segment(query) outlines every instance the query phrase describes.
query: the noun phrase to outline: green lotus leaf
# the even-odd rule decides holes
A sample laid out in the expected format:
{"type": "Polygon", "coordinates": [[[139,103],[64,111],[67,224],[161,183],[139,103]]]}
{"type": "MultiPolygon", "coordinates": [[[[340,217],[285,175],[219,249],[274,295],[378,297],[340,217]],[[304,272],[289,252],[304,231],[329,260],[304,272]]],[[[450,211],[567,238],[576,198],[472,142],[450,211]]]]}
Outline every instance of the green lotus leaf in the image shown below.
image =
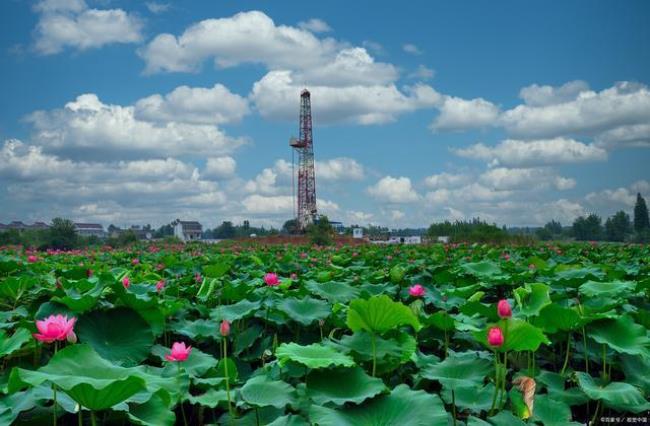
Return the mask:
{"type": "Polygon", "coordinates": [[[589,375],[583,372],[577,372],[576,375],[580,388],[593,400],[601,400],[605,406],[620,411],[638,413],[650,409],[650,404],[638,388],[630,384],[621,382],[612,382],[606,385],[602,385],[589,375]]]}
{"type": "Polygon", "coordinates": [[[618,352],[633,355],[641,355],[645,357],[650,357],[650,339],[647,335],[647,330],[642,326],[634,322],[631,317],[626,314],[615,319],[608,319],[596,321],[590,324],[588,328],[588,335],[597,342],[608,345],[611,348],[618,352]]]}
{"type": "Polygon", "coordinates": [[[48,364],[35,371],[16,368],[12,370],[9,381],[9,391],[14,392],[26,386],[37,386],[45,382],[50,382],[54,384],[85,408],[93,410],[103,410],[124,401],[136,393],[146,389],[145,382],[133,369],[116,366],[98,355],[89,345],[81,344],[76,344],[63,349],[53,356],[48,364]]]}
{"type": "Polygon", "coordinates": [[[488,418],[487,420],[492,424],[496,426],[526,426],[526,423],[514,416],[511,412],[507,411],[501,411],[494,416],[488,418]]]}
{"type": "Polygon", "coordinates": [[[116,364],[124,366],[135,366],[148,357],[154,341],[154,336],[148,323],[134,311],[128,308],[117,308],[106,311],[94,311],[80,317],[74,328],[80,342],[90,345],[102,357],[116,364]]]}
{"type": "Polygon", "coordinates": [[[473,416],[469,416],[467,420],[467,426],[491,426],[491,424],[479,418],[473,416]]]}
{"type": "Polygon", "coordinates": [[[128,417],[131,423],[146,426],[171,426],[175,424],[176,420],[175,413],[169,408],[170,402],[169,395],[163,391],[159,391],[153,395],[145,403],[139,404],[129,404],[128,417]]]}
{"type": "Polygon", "coordinates": [[[441,396],[444,402],[451,404],[454,399],[456,406],[473,412],[478,414],[482,411],[487,411],[490,409],[495,388],[493,383],[489,383],[481,388],[480,385],[474,385],[466,387],[461,386],[454,389],[454,394],[452,399],[452,388],[444,387],[441,393],[441,396]]]}
{"type": "MultiPolygon", "coordinates": [[[[416,342],[414,337],[406,333],[400,333],[394,338],[389,338],[375,337],[376,356],[378,361],[387,358],[397,358],[406,362],[410,359],[416,348],[416,342]]],[[[361,361],[369,361],[373,359],[372,342],[372,337],[368,332],[360,331],[352,334],[343,336],[336,346],[347,352],[352,351],[355,358],[361,361]]]]}
{"type": "Polygon", "coordinates": [[[437,395],[429,394],[421,390],[415,391],[410,389],[407,385],[400,384],[388,395],[379,396],[360,405],[337,409],[316,405],[312,405],[309,411],[310,422],[323,426],[353,426],[386,425],[415,426],[446,425],[448,421],[448,416],[440,399],[437,395]]]}
{"type": "Polygon", "coordinates": [[[551,300],[549,295],[550,287],[545,284],[539,283],[534,283],[532,284],[528,284],[524,287],[520,287],[514,290],[515,297],[520,307],[520,312],[527,317],[538,315],[543,308],[551,304],[551,300]]]}
{"type": "Polygon", "coordinates": [[[289,404],[293,403],[295,399],[295,389],[284,381],[272,380],[262,374],[249,379],[240,390],[241,398],[249,404],[254,406],[261,407],[272,406],[278,408],[282,408],[289,404]]]}
{"type": "MultiPolygon", "coordinates": [[[[218,361],[210,355],[201,351],[197,348],[193,347],[189,356],[185,362],[184,360],[181,364],[182,369],[188,373],[193,378],[202,376],[210,369],[217,366],[218,361]]],[[[171,349],[160,345],[156,345],[151,349],[151,353],[159,357],[163,361],[169,363],[169,362],[165,360],[165,355],[170,354],[171,349]]],[[[173,368],[175,371],[177,367],[174,364],[173,368]]]]}
{"type": "Polygon", "coordinates": [[[629,281],[619,281],[603,282],[589,281],[579,286],[579,292],[588,297],[596,297],[615,298],[626,295],[634,291],[637,283],[629,281]]]}
{"type": "MultiPolygon", "coordinates": [[[[501,323],[499,324],[505,336],[504,344],[497,349],[500,351],[536,351],[542,343],[547,344],[551,343],[541,330],[525,321],[511,318],[507,320],[507,327],[501,323]]],[[[492,325],[488,325],[485,329],[473,333],[476,339],[488,347],[493,348],[487,342],[487,334],[492,325]]]]}
{"type": "Polygon", "coordinates": [[[366,374],[364,370],[358,367],[349,368],[325,369],[312,371],[306,378],[306,385],[308,394],[312,400],[321,405],[331,402],[337,405],[342,405],[348,402],[359,404],[367,399],[371,398],[384,391],[386,387],[381,379],[375,378],[366,374]]]}
{"type": "Polygon", "coordinates": [[[374,296],[367,300],[361,299],[356,299],[351,302],[349,306],[347,320],[347,326],[353,331],[357,331],[364,330],[373,333],[383,333],[403,325],[411,325],[416,331],[422,328],[417,318],[409,308],[401,303],[391,300],[391,298],[385,295],[374,296]]]}
{"type": "Polygon", "coordinates": [[[641,356],[621,355],[621,366],[624,373],[626,383],[629,383],[639,387],[643,390],[646,395],[650,395],[650,359],[641,356]]]}
{"type": "Polygon", "coordinates": [[[307,326],[315,321],[327,318],[331,312],[330,305],[326,302],[321,300],[308,297],[302,299],[290,298],[283,299],[277,306],[278,309],[283,312],[292,320],[307,326]]]}
{"type": "Polygon", "coordinates": [[[224,390],[210,389],[205,393],[200,395],[194,396],[190,395],[185,399],[192,404],[196,404],[214,409],[222,402],[227,402],[227,392],[224,390]]]}
{"type": "Polygon", "coordinates": [[[272,422],[267,424],[267,426],[309,426],[309,424],[303,417],[296,415],[289,415],[283,416],[277,418],[272,422]]]}
{"type": "Polygon", "coordinates": [[[480,358],[472,352],[468,353],[452,353],[443,361],[435,364],[431,364],[421,369],[419,374],[424,378],[438,381],[445,387],[451,389],[457,389],[461,387],[476,386],[483,382],[484,378],[493,372],[493,365],[488,359],[480,358]]]}
{"type": "Polygon", "coordinates": [[[390,279],[392,283],[397,284],[401,283],[406,273],[406,269],[402,266],[400,265],[396,265],[391,268],[389,275],[390,275],[390,279]]]}
{"type": "Polygon", "coordinates": [[[455,322],[454,318],[444,311],[439,311],[426,318],[426,323],[432,325],[437,328],[444,331],[453,331],[455,328],[455,322]]]}
{"type": "Polygon", "coordinates": [[[573,330],[579,327],[580,323],[580,315],[575,309],[562,307],[556,304],[550,304],[543,308],[539,314],[539,316],[534,319],[534,325],[549,333],[554,333],[559,330],[566,331],[573,330]]]}
{"type": "Polygon", "coordinates": [[[4,356],[9,355],[22,347],[26,343],[32,340],[32,335],[30,331],[24,328],[19,328],[14,332],[12,336],[8,337],[4,331],[0,330],[0,357],[4,356]]]}
{"type": "Polygon", "coordinates": [[[536,395],[534,399],[534,419],[540,420],[544,426],[578,426],[582,423],[572,422],[572,416],[570,407],[566,404],[558,400],[552,399],[552,395],[536,395]]]}
{"type": "Polygon", "coordinates": [[[245,299],[231,305],[223,305],[217,308],[211,313],[211,317],[218,322],[225,319],[231,322],[238,320],[253,314],[256,310],[260,309],[261,304],[259,301],[253,302],[245,299]]]}
{"type": "Polygon", "coordinates": [[[302,346],[295,343],[284,343],[276,349],[276,356],[282,366],[289,360],[305,365],[310,368],[323,368],[331,366],[354,366],[355,364],[352,358],[338,351],[332,347],[317,343],[305,346],[302,346]]]}
{"type": "Polygon", "coordinates": [[[475,276],[479,278],[485,278],[501,274],[502,272],[500,268],[496,263],[489,261],[480,261],[482,262],[470,263],[465,263],[461,265],[461,267],[465,273],[475,276]]]}
{"type": "Polygon", "coordinates": [[[570,406],[585,404],[589,399],[583,391],[578,387],[565,388],[565,384],[566,378],[557,373],[542,370],[536,377],[538,385],[537,392],[539,394],[542,388],[546,388],[548,394],[552,395],[552,399],[566,404],[570,406]]]}
{"type": "Polygon", "coordinates": [[[324,283],[320,283],[313,281],[308,281],[305,286],[310,291],[314,294],[319,296],[327,300],[331,303],[346,303],[353,299],[358,297],[360,293],[360,290],[345,283],[332,281],[324,283]]]}

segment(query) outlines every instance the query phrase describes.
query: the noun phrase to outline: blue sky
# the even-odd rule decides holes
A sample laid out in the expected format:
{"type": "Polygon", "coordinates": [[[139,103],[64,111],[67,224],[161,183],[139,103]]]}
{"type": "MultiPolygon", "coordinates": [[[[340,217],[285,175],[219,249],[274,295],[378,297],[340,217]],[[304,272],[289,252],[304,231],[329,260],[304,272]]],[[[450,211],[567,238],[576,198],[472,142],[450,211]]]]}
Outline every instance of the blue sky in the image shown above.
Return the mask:
{"type": "Polygon", "coordinates": [[[544,2],[402,2],[302,2],[299,7],[286,2],[121,1],[115,0],[7,0],[0,3],[0,204],[0,220],[48,220],[57,215],[107,224],[151,223],[157,226],[178,217],[198,219],[211,227],[226,219],[279,226],[292,212],[289,137],[296,134],[300,88],[307,86],[312,92],[318,196],[322,212],[345,223],[424,227],[435,220],[480,217],[503,225],[538,225],[554,218],[568,224],[578,215],[595,212],[605,216],[621,209],[631,212],[636,192],[650,196],[650,80],[650,4],[644,1],[544,2]]]}

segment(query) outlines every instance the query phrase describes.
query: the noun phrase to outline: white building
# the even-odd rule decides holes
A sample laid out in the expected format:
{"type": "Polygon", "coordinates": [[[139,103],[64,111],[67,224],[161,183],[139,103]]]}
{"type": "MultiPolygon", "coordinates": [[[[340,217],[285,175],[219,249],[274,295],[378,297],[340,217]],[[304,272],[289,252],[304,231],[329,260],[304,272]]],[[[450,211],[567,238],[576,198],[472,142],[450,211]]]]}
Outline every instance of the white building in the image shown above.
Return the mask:
{"type": "Polygon", "coordinates": [[[202,226],[199,222],[195,221],[181,221],[180,219],[176,219],[172,224],[174,228],[174,236],[184,242],[200,240],[202,233],[202,226]]]}
{"type": "Polygon", "coordinates": [[[358,239],[362,239],[363,237],[363,228],[362,228],[356,227],[358,228],[353,228],[353,238],[358,239]]]}
{"type": "Polygon", "coordinates": [[[100,238],[105,238],[106,234],[101,224],[83,223],[74,223],[75,230],[78,235],[86,237],[94,236],[100,238]]]}
{"type": "Polygon", "coordinates": [[[386,243],[391,244],[410,244],[408,245],[416,244],[420,244],[422,243],[421,238],[421,236],[390,236],[388,242],[386,243]]]}
{"type": "Polygon", "coordinates": [[[445,244],[449,243],[449,236],[438,236],[437,239],[438,242],[445,243],[445,244]]]}

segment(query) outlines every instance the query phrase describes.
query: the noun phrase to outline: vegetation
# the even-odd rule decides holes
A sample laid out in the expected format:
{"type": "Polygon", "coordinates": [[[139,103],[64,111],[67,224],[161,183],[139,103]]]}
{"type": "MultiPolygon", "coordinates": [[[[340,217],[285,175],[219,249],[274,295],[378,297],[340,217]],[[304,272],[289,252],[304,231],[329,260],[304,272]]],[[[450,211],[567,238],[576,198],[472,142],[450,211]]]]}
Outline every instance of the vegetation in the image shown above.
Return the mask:
{"type": "Polygon", "coordinates": [[[452,242],[486,242],[501,243],[507,241],[509,237],[508,233],[503,229],[494,224],[490,224],[477,218],[470,221],[457,221],[453,223],[447,221],[440,223],[435,223],[430,226],[427,232],[428,236],[434,239],[439,236],[448,236],[452,242]]]}
{"type": "Polygon", "coordinates": [[[312,243],[313,244],[321,246],[331,245],[332,244],[334,232],[332,227],[327,216],[323,215],[314,223],[309,225],[306,231],[312,243]]]}
{"type": "Polygon", "coordinates": [[[508,247],[477,244],[468,245],[320,247],[211,245],[134,246],[129,249],[39,253],[4,247],[0,252],[0,300],[3,323],[0,339],[0,420],[1,424],[135,424],[146,425],[201,424],[436,425],[523,424],[550,425],[591,424],[601,417],[644,416],[650,408],[647,377],[650,370],[649,306],[650,250],[649,246],[574,243],[508,247]]]}

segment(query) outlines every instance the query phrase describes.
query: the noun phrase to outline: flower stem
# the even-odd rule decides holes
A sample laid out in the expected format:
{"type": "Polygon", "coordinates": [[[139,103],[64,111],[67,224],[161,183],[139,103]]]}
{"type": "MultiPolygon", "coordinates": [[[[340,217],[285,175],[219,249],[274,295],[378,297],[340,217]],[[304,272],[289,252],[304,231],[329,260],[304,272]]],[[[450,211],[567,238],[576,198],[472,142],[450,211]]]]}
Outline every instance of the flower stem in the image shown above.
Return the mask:
{"type": "Polygon", "coordinates": [[[96,420],[94,411],[91,410],[90,415],[91,413],[91,424],[92,426],[96,426],[96,420]]]}
{"type": "Polygon", "coordinates": [[[455,396],[455,392],[452,388],[451,395],[452,393],[452,409],[453,421],[453,425],[456,426],[456,419],[457,413],[456,415],[455,396]]]}
{"type": "Polygon", "coordinates": [[[564,363],[560,373],[563,376],[565,372],[568,365],[569,358],[570,354],[571,336],[571,332],[568,332],[567,341],[566,351],[564,363]]]}
{"type": "MultiPolygon", "coordinates": [[[[56,426],[57,424],[57,389],[56,384],[52,383],[53,397],[53,425],[56,426]]],[[[54,343],[54,354],[56,354],[58,350],[58,343],[56,340],[54,343]]]]}
{"type": "MultiPolygon", "coordinates": [[[[188,426],[188,425],[183,405],[182,396],[183,395],[179,394],[179,401],[180,410],[182,415],[184,426],[188,426]]],[[[180,362],[177,362],[179,380],[181,377],[182,371],[180,362]]]]}
{"type": "Polygon", "coordinates": [[[499,377],[500,375],[498,371],[498,364],[499,366],[498,358],[498,354],[496,350],[494,350],[494,356],[495,378],[495,384],[494,382],[495,387],[492,404],[491,405],[488,416],[492,416],[496,403],[498,393],[500,388],[499,385],[499,377]]]}
{"type": "Polygon", "coordinates": [[[228,404],[228,411],[232,421],[233,415],[232,404],[231,400],[230,391],[229,376],[228,369],[227,346],[227,342],[225,337],[223,337],[223,353],[224,369],[226,385],[226,389],[228,404]]]}
{"type": "Polygon", "coordinates": [[[371,337],[372,353],[373,357],[372,372],[372,376],[375,377],[376,373],[376,349],[375,334],[371,332],[371,337]]]}
{"type": "Polygon", "coordinates": [[[507,365],[507,357],[508,353],[507,350],[504,354],[503,373],[501,377],[501,395],[499,399],[499,409],[502,409],[505,404],[504,398],[506,397],[506,387],[507,365]]]}

